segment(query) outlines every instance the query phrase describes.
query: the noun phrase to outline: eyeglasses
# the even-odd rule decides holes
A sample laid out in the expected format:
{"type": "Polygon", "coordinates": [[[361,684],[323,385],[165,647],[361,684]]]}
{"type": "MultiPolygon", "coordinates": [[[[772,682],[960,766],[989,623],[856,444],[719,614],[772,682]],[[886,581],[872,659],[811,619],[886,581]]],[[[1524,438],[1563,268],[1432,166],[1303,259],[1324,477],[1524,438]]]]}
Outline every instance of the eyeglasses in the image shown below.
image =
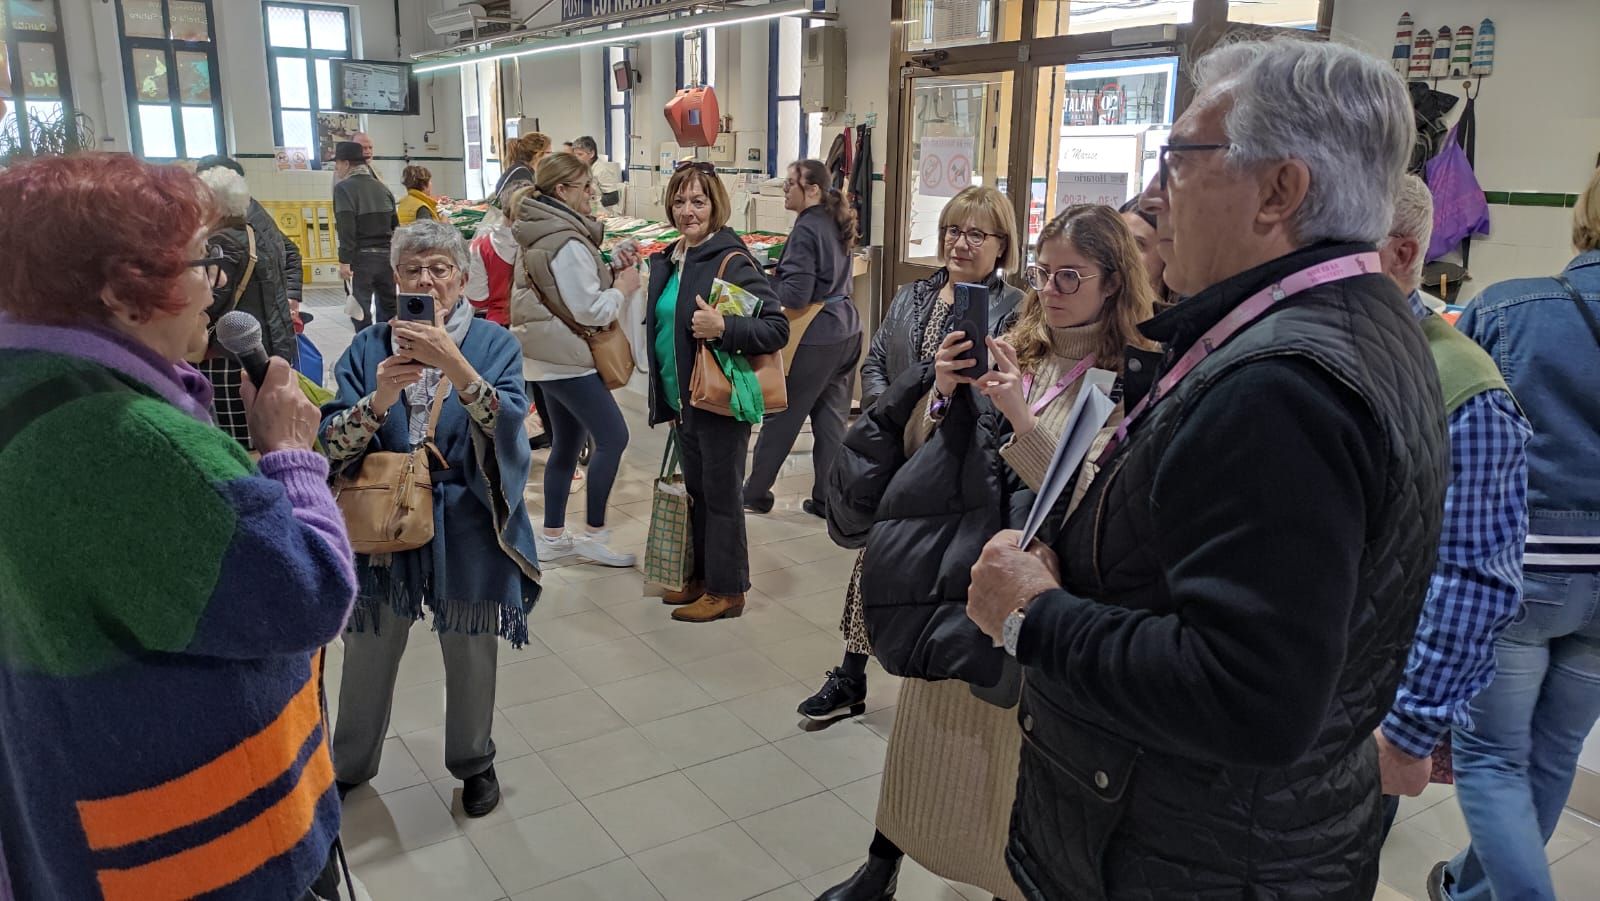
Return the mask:
{"type": "Polygon", "coordinates": [[[705,174],[710,175],[716,175],[715,165],[711,161],[679,160],[674,169],[675,172],[686,168],[691,168],[696,169],[705,174]]]}
{"type": "Polygon", "coordinates": [[[207,256],[202,259],[187,261],[185,267],[202,268],[210,286],[214,288],[222,287],[222,272],[220,264],[224,259],[224,253],[221,247],[211,243],[207,248],[207,256]]]}
{"type": "Polygon", "coordinates": [[[1163,146],[1158,153],[1159,173],[1159,187],[1163,192],[1167,189],[1170,169],[1169,154],[1175,151],[1183,152],[1192,151],[1205,151],[1229,149],[1234,145],[1230,143],[1177,143],[1163,146]]]}
{"type": "Polygon", "coordinates": [[[1024,277],[1027,284],[1036,291],[1042,291],[1049,285],[1053,284],[1055,291],[1060,294],[1067,295],[1075,294],[1081,288],[1081,282],[1101,277],[1098,275],[1084,275],[1074,268],[1062,268],[1052,271],[1038,265],[1030,265],[1024,269],[1024,277]]]}
{"type": "Polygon", "coordinates": [[[978,247],[991,237],[1000,237],[999,235],[988,233],[978,229],[970,229],[964,230],[957,226],[949,226],[944,231],[945,240],[953,244],[964,239],[969,247],[978,247]]]}
{"type": "Polygon", "coordinates": [[[452,264],[439,263],[428,266],[409,265],[398,268],[399,273],[408,280],[414,281],[420,278],[421,274],[425,271],[431,275],[434,280],[439,281],[446,280],[458,271],[457,267],[452,264]]]}

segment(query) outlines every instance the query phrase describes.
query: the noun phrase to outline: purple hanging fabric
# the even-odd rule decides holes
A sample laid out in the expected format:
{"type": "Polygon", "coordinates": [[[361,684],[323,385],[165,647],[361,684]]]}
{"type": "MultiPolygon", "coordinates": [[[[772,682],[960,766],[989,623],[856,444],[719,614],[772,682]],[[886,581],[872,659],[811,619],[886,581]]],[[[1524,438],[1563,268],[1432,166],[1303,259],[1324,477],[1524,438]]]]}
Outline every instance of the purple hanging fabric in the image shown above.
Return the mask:
{"type": "Polygon", "coordinates": [[[1458,124],[1450,133],[1441,151],[1425,165],[1425,179],[1433,197],[1434,209],[1434,230],[1426,256],[1426,261],[1433,261],[1456,249],[1463,240],[1473,235],[1487,234],[1489,229],[1488,205],[1465,150],[1457,137],[1458,124]]]}

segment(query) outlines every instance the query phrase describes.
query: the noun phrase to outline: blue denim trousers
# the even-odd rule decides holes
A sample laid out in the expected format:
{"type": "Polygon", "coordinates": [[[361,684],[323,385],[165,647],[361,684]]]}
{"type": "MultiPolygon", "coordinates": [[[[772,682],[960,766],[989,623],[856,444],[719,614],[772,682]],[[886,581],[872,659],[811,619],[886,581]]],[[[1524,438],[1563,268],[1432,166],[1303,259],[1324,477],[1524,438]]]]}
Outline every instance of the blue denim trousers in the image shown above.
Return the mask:
{"type": "Polygon", "coordinates": [[[1581,748],[1600,712],[1600,572],[1529,572],[1525,572],[1524,605],[1518,619],[1497,642],[1495,680],[1470,704],[1473,730],[1456,729],[1453,736],[1457,796],[1472,838],[1470,846],[1448,864],[1446,882],[1451,899],[1461,901],[1557,901],[1543,848],[1555,830],[1573,781],[1581,748]]]}

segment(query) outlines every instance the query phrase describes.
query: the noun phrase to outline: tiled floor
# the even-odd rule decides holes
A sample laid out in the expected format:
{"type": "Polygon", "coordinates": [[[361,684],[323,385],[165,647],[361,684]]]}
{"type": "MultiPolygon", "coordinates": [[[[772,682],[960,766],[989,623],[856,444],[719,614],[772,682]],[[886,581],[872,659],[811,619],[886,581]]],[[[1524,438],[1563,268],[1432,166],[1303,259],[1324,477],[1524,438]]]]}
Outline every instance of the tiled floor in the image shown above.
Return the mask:
{"type": "MultiPolygon", "coordinates": [[[[700,626],[672,622],[658,599],[644,597],[640,574],[585,565],[550,568],[531,624],[535,640],[519,651],[500,649],[495,736],[504,801],[489,817],[471,821],[461,813],[459,784],[443,770],[443,670],[438,644],[418,625],[402,663],[381,773],[347,799],[343,833],[353,870],[375,901],[660,901],[806,901],[849,874],[865,857],[899,682],[871,664],[868,715],[818,732],[805,732],[793,708],[839,659],[838,618],[853,556],[828,541],[821,522],[797,510],[809,484],[809,459],[793,456],[780,483],[775,513],[749,519],[753,589],[743,618],[700,626]]],[[[1425,897],[1423,881],[1433,862],[1454,855],[1467,837],[1452,791],[1435,786],[1419,799],[1407,799],[1383,854],[1379,901],[1425,897]]],[[[649,483],[659,462],[663,435],[644,428],[639,396],[622,391],[633,439],[612,502],[615,543],[642,553],[649,511],[649,483]]],[[[1569,814],[1548,849],[1562,898],[1592,897],[1600,876],[1600,829],[1569,814]]],[[[986,901],[988,894],[949,883],[908,862],[897,896],[905,901],[986,901]]],[[[332,366],[349,335],[332,295],[315,292],[306,305],[322,315],[311,333],[332,366]]],[[[329,652],[328,690],[336,699],[343,648],[329,652]]],[[[542,470],[537,467],[527,497],[538,513],[542,470]]],[[[585,508],[580,484],[571,502],[574,517],[585,508]]]]}

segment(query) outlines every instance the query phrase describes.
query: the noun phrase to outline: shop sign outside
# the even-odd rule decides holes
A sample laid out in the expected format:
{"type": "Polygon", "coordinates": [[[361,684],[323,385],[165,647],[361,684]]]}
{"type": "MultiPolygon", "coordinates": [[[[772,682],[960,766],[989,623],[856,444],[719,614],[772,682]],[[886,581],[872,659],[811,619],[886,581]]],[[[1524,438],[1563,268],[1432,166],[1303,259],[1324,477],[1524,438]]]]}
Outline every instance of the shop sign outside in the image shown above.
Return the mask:
{"type": "Polygon", "coordinates": [[[654,6],[663,5],[671,0],[562,0],[562,22],[623,15],[642,11],[654,6]]]}

